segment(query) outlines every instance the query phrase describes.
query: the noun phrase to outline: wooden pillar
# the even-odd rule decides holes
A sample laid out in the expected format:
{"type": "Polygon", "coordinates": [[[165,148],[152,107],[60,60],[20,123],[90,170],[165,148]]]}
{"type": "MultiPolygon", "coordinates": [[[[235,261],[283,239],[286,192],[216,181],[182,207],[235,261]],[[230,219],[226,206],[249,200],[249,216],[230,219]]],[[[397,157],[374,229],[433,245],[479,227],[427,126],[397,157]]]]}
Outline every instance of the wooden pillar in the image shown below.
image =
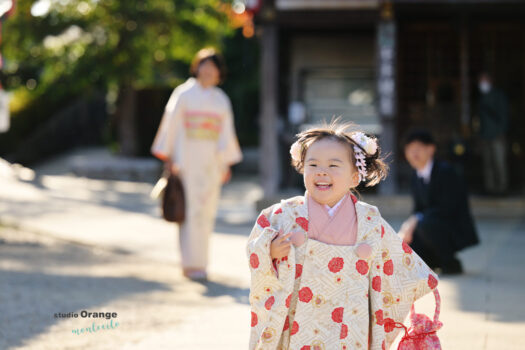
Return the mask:
{"type": "Polygon", "coordinates": [[[396,89],[396,58],[397,54],[396,25],[392,18],[392,10],[391,5],[388,1],[383,9],[382,18],[378,23],[377,32],[377,72],[378,108],[381,121],[382,129],[380,137],[380,143],[383,154],[390,154],[389,160],[390,172],[388,177],[383,181],[379,187],[379,194],[393,194],[397,192],[397,171],[396,150],[397,139],[396,126],[397,102],[396,89]]]}
{"type": "Polygon", "coordinates": [[[262,25],[261,56],[261,76],[260,115],[259,119],[260,133],[259,162],[259,171],[264,192],[265,197],[269,197],[277,194],[281,174],[279,161],[278,132],[278,106],[278,32],[276,23],[270,22],[262,25]]]}
{"type": "Polygon", "coordinates": [[[120,154],[126,156],[137,156],[137,146],[138,142],[136,124],[136,99],[137,93],[130,84],[126,84],[120,91],[116,115],[117,126],[119,143],[120,143],[120,154]]]}
{"type": "Polygon", "coordinates": [[[460,75],[461,97],[461,124],[463,133],[467,133],[470,122],[471,107],[470,104],[470,92],[469,69],[469,47],[468,26],[466,18],[462,18],[460,25],[460,75]]]}

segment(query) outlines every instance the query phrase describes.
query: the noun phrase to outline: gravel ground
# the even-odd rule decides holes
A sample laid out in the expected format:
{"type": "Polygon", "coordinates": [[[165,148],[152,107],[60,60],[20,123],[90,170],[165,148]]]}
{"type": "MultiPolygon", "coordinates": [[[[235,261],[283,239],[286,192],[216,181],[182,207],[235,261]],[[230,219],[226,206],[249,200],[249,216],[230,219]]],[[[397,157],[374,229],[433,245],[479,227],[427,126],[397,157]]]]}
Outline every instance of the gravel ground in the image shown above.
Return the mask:
{"type": "Polygon", "coordinates": [[[189,281],[180,276],[179,269],[170,263],[152,260],[130,254],[120,254],[98,248],[74,244],[53,238],[0,227],[0,349],[198,349],[200,343],[209,343],[209,337],[219,337],[221,345],[213,348],[229,349],[246,348],[249,329],[248,290],[237,286],[241,284],[230,277],[213,278],[204,284],[189,281]],[[117,313],[111,329],[111,321],[104,318],[81,318],[81,310],[92,312],[117,313]],[[224,326],[217,328],[217,324],[221,324],[220,317],[229,313],[246,315],[245,319],[232,322],[222,322],[224,326]],[[75,334],[74,330],[92,327],[102,327],[95,332],[75,334]],[[78,313],[78,318],[54,317],[58,313],[78,313]],[[200,331],[194,327],[201,327],[204,339],[194,337],[200,331]],[[109,329],[102,329],[103,325],[109,325],[109,329]]]}

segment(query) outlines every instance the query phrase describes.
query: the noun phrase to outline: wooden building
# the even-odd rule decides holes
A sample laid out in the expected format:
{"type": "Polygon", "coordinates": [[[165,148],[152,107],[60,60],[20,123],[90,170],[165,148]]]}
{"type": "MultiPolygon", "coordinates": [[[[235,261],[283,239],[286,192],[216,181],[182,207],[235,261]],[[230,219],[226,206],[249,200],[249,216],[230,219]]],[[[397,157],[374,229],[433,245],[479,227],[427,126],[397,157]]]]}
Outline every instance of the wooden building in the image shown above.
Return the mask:
{"type": "Polygon", "coordinates": [[[523,190],[525,182],[525,0],[487,0],[248,0],[247,5],[255,14],[256,32],[260,35],[261,51],[260,171],[266,195],[273,195],[282,185],[289,185],[288,158],[287,149],[294,133],[306,126],[336,116],[356,122],[368,132],[379,136],[384,151],[391,153],[391,177],[378,188],[381,193],[395,193],[407,187],[409,170],[402,153],[402,137],[410,127],[427,127],[433,132],[438,142],[439,156],[455,163],[465,175],[472,189],[480,188],[482,183],[481,153],[476,135],[477,76],[483,69],[491,72],[496,86],[505,92],[510,102],[510,130],[508,134],[508,155],[512,186],[515,191],[523,190]]]}

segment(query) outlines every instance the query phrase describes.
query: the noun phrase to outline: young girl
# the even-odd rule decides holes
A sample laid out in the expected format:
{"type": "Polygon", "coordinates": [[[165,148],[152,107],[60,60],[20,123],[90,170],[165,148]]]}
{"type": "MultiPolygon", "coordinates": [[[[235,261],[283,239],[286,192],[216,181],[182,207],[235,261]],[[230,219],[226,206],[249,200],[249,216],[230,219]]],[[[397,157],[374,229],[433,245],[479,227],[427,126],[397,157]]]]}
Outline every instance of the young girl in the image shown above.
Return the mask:
{"type": "Polygon", "coordinates": [[[358,201],[351,191],[364,181],[368,187],[374,185],[386,177],[387,167],[381,159],[377,141],[361,132],[349,131],[348,125],[333,124],[308,130],[298,134],[298,139],[291,147],[292,164],[303,176],[306,189],[305,195],[284,200],[262,211],[251,233],[247,247],[251,276],[250,303],[252,307],[250,349],[291,349],[295,350],[320,349],[389,349],[414,301],[434,289],[437,284],[437,277],[423,261],[400,239],[374,206],[358,201]]]}

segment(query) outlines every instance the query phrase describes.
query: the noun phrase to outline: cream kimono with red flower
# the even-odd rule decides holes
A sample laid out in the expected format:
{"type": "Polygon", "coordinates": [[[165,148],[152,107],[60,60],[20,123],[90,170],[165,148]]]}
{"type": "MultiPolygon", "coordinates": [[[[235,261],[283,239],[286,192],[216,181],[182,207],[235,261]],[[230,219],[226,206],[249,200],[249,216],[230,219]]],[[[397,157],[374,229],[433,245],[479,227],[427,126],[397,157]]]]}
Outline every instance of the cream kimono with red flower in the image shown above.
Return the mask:
{"type": "Polygon", "coordinates": [[[178,165],[185,195],[185,220],[180,226],[179,238],[182,268],[205,270],[208,264],[208,255],[209,239],[213,229],[220,193],[222,176],[228,167],[241,161],[242,155],[235,132],[233,114],[230,101],[226,94],[218,87],[203,88],[196,79],[191,78],[175,89],[168,102],[151,150],[156,157],[164,161],[170,161],[178,165]]]}
{"type": "Polygon", "coordinates": [[[395,323],[404,321],[414,301],[432,290],[437,284],[437,277],[425,263],[397,235],[380,215],[376,207],[354,200],[358,225],[356,244],[351,246],[333,245],[307,238],[300,246],[292,246],[289,255],[275,266],[270,259],[270,242],[281,230],[285,233],[300,231],[307,236],[308,228],[308,209],[305,197],[299,196],[286,200],[262,211],[250,235],[247,247],[251,276],[250,302],[251,306],[251,324],[250,349],[291,349],[295,350],[322,349],[388,349],[399,331],[395,323]],[[359,258],[356,249],[360,244],[368,244],[373,252],[366,258],[359,258]]]}

